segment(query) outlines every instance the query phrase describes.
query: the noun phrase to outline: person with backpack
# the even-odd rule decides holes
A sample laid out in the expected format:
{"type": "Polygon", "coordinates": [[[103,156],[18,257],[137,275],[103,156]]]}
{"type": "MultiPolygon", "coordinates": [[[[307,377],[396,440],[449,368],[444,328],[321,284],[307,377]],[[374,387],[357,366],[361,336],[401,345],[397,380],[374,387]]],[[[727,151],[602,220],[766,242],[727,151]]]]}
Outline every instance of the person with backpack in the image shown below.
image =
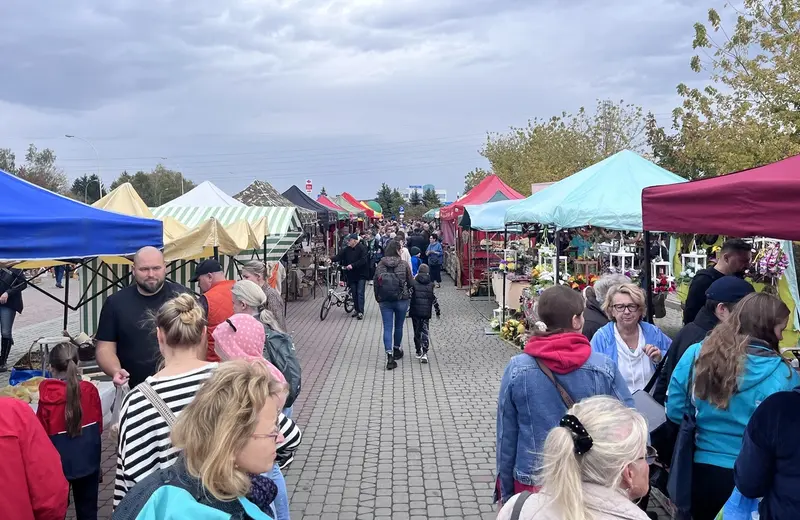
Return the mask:
{"type": "Polygon", "coordinates": [[[422,264],[419,268],[419,272],[413,282],[413,288],[409,313],[411,317],[414,334],[414,340],[416,356],[422,364],[428,364],[429,336],[429,327],[434,305],[436,301],[434,290],[434,286],[430,276],[430,269],[428,265],[422,264]]]}
{"type": "Polygon", "coordinates": [[[404,322],[409,308],[410,292],[413,281],[410,264],[400,257],[402,244],[400,240],[393,240],[387,246],[384,257],[377,266],[374,281],[375,298],[379,304],[383,325],[383,341],[387,359],[386,370],[392,370],[397,367],[397,360],[403,357],[402,343],[404,322]]]}
{"type": "Polygon", "coordinates": [[[48,360],[52,377],[41,382],[39,386],[40,395],[37,416],[60,455],[62,468],[71,488],[77,520],[97,520],[101,461],[103,421],[101,399],[97,388],[90,382],[82,381],[78,363],[78,347],[66,342],[57,345],[50,351],[48,360]]]}
{"type": "MultiPolygon", "coordinates": [[[[267,335],[267,328],[256,318],[247,314],[235,314],[216,329],[214,333],[216,350],[220,358],[227,361],[241,359],[266,364],[272,374],[285,388],[282,394],[279,409],[286,407],[286,399],[290,394],[288,381],[277,367],[266,359],[265,347],[269,342],[267,335]]],[[[282,470],[290,464],[302,438],[301,431],[292,420],[282,412],[278,416],[278,425],[284,441],[278,443],[275,462],[272,470],[263,474],[275,483],[278,489],[273,505],[276,520],[290,520],[288,491],[282,470]]]]}
{"type": "Polygon", "coordinates": [[[248,280],[242,280],[235,283],[232,289],[234,313],[246,314],[254,317],[262,324],[265,331],[265,338],[262,342],[263,357],[279,369],[288,384],[289,391],[283,411],[284,415],[291,418],[293,405],[301,390],[302,376],[302,371],[291,336],[282,329],[274,314],[265,308],[266,298],[258,285],[248,280]]]}
{"type": "Polygon", "coordinates": [[[582,333],[585,305],[584,300],[580,293],[565,286],[553,286],[542,292],[538,304],[539,314],[546,330],[534,334],[525,345],[523,353],[513,357],[506,368],[502,378],[498,400],[496,444],[497,485],[495,499],[503,503],[515,494],[523,491],[538,492],[542,482],[541,471],[543,467],[541,449],[550,430],[557,426],[567,410],[582,399],[597,395],[608,395],[634,408],[634,403],[624,379],[616,365],[609,357],[593,350],[589,341],[582,333]]]}

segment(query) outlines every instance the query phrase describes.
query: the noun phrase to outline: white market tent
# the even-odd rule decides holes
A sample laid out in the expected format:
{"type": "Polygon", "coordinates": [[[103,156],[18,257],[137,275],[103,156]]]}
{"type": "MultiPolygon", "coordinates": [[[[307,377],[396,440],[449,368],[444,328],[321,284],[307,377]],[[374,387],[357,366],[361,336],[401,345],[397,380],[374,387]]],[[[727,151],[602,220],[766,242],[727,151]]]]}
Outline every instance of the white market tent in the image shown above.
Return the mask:
{"type": "Polygon", "coordinates": [[[245,205],[227,194],[215,185],[209,181],[204,181],[195,188],[175,199],[160,206],[160,208],[169,207],[245,207],[245,205]]]}

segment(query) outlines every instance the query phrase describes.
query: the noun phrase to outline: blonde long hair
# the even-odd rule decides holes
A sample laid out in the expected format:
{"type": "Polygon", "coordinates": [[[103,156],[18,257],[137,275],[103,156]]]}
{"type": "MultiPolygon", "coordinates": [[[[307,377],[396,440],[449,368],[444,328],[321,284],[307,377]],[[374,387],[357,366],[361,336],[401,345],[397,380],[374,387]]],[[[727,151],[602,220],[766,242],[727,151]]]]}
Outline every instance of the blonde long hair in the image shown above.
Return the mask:
{"type": "Polygon", "coordinates": [[[261,323],[279,332],[285,332],[280,326],[273,312],[266,308],[267,299],[263,289],[254,282],[247,280],[241,280],[236,282],[231,290],[233,296],[239,301],[255,312],[257,317],[261,323]]]}
{"type": "MultiPolygon", "coordinates": [[[[722,409],[727,409],[730,399],[738,390],[738,381],[744,371],[747,357],[747,349],[753,340],[760,340],[767,343],[775,352],[779,354],[779,340],[775,333],[775,328],[790,317],[790,310],[779,298],[765,293],[753,293],[744,297],[735,307],[729,318],[716,326],[702,344],[695,366],[694,395],[722,409]]],[[[786,374],[791,377],[791,366],[786,374]]]]}
{"type": "Polygon", "coordinates": [[[270,398],[278,399],[283,388],[264,363],[236,360],[222,363],[200,388],[194,399],[180,415],[172,431],[171,437],[173,446],[182,450],[189,474],[200,479],[205,489],[219,500],[231,500],[247,495],[251,486],[250,476],[235,465],[236,455],[243,450],[255,430],[259,420],[259,415],[264,406],[271,406],[270,398]]]}
{"type": "Polygon", "coordinates": [[[552,498],[552,504],[563,520],[586,520],[592,517],[586,507],[582,483],[591,483],[612,489],[621,489],[622,473],[627,466],[644,456],[646,452],[648,431],[646,421],[636,410],[628,408],[618,400],[605,396],[586,398],[573,406],[568,413],[577,417],[593,440],[592,448],[582,455],[576,455],[573,434],[570,429],[558,426],[550,431],[544,444],[542,478],[544,483],[542,491],[552,498]]]}

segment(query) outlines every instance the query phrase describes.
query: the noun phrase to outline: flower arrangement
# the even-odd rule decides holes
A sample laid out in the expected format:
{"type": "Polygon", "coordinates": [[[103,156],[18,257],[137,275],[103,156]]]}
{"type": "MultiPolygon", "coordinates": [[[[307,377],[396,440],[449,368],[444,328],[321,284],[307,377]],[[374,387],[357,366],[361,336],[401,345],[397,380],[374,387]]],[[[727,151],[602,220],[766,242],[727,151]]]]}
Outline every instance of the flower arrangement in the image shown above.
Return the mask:
{"type": "Polygon", "coordinates": [[[657,278],[655,286],[653,290],[654,294],[659,294],[673,292],[676,290],[675,279],[662,274],[657,278]]]}
{"type": "Polygon", "coordinates": [[[631,280],[631,283],[638,284],[640,277],[640,270],[634,269],[624,269],[624,270],[617,266],[608,266],[605,271],[606,273],[611,274],[621,274],[627,277],[631,280]]]}
{"type": "Polygon", "coordinates": [[[701,270],[701,266],[696,263],[687,263],[684,270],[680,272],[678,277],[675,280],[677,284],[690,284],[693,279],[697,273],[701,270]]]}
{"type": "Polygon", "coordinates": [[[555,276],[550,266],[540,264],[533,268],[530,275],[531,279],[531,289],[536,296],[540,295],[545,289],[555,284],[555,276]]]}
{"type": "Polygon", "coordinates": [[[511,318],[506,321],[500,329],[500,337],[517,345],[522,345],[524,341],[524,335],[526,331],[525,326],[521,321],[514,318],[511,318]]]}
{"type": "Polygon", "coordinates": [[[789,258],[786,252],[784,252],[778,242],[774,242],[757,253],[750,271],[754,281],[758,282],[769,283],[776,285],[778,281],[784,274],[789,264],[789,258]]]}
{"type": "Polygon", "coordinates": [[[566,284],[573,289],[580,291],[582,291],[588,286],[593,286],[596,281],[598,280],[598,276],[594,274],[590,274],[587,279],[584,274],[578,274],[567,277],[566,284]]]}

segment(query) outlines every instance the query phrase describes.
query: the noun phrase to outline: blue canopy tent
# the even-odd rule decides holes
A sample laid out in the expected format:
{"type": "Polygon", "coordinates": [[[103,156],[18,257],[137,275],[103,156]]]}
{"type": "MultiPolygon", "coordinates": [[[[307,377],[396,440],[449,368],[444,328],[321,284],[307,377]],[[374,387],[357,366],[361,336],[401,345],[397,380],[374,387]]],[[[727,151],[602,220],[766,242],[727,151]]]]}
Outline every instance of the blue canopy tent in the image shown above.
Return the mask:
{"type": "Polygon", "coordinates": [[[686,182],[683,178],[660,167],[631,151],[624,150],[560,181],[536,193],[508,209],[505,216],[505,223],[532,223],[554,226],[558,229],[578,228],[587,225],[621,231],[642,231],[642,189],[653,186],[686,182]]]}
{"type": "Polygon", "coordinates": [[[501,232],[505,231],[514,232],[520,232],[522,227],[518,225],[506,227],[504,219],[508,209],[520,203],[520,200],[503,200],[477,205],[468,205],[464,206],[464,212],[460,221],[460,226],[463,228],[487,232],[501,232]]]}
{"type": "Polygon", "coordinates": [[[99,256],[119,256],[132,254],[144,246],[163,247],[162,223],[158,220],[133,217],[95,208],[57,194],[0,170],[0,261],[44,260],[55,259],[75,259],[99,256]]]}
{"type": "MultiPolygon", "coordinates": [[[[73,261],[100,256],[120,256],[131,255],[144,246],[163,247],[162,221],[134,217],[95,208],[57,194],[0,170],[0,261],[13,263],[28,261],[69,260],[73,261]]],[[[69,305],[69,278],[67,276],[63,301],[38,287],[30,285],[42,293],[64,305],[64,330],[68,329],[68,309],[76,310],[93,298],[84,299],[85,294],[75,306],[69,305]]],[[[99,272],[95,272],[96,276],[107,277],[99,272]]]]}

